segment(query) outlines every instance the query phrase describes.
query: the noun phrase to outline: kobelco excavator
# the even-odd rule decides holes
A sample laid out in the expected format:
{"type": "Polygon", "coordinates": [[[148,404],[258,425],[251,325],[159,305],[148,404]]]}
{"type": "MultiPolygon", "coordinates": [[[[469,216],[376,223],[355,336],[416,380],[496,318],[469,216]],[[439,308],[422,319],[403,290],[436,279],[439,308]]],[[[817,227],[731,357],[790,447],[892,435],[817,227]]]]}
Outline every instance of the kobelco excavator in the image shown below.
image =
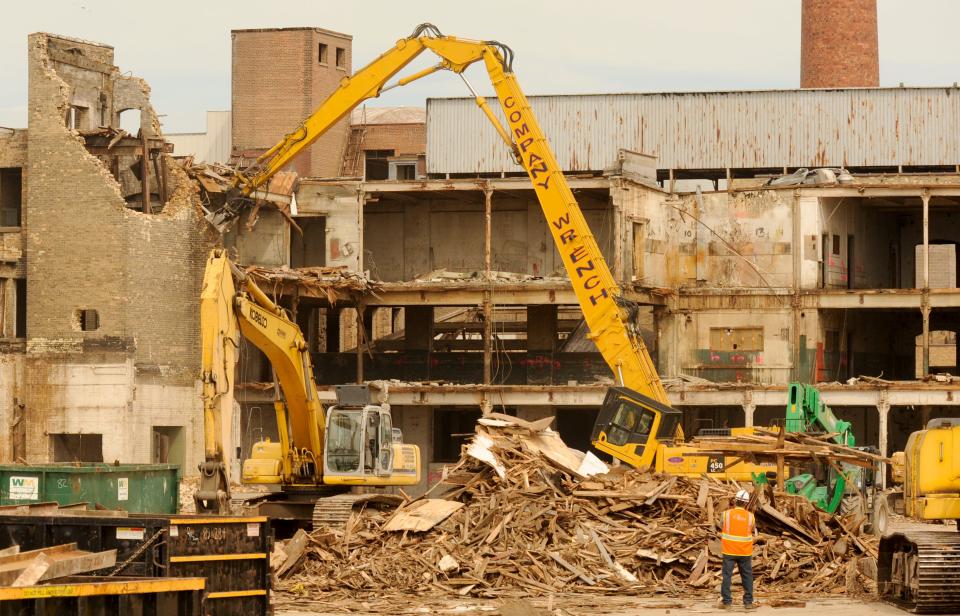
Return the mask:
{"type": "MultiPolygon", "coordinates": [[[[693,448],[682,444],[681,413],[670,407],[666,393],[636,325],[637,305],[624,298],[570,189],[514,73],[512,49],[500,42],[470,40],[443,35],[434,25],[422,24],[408,37],[340,83],[339,87],[302,123],[237,176],[227,206],[218,214],[220,222],[240,212],[245,201],[253,201],[276,173],[356,106],[394,87],[401,86],[443,70],[459,75],[473,94],[479,108],[529,176],[593,340],[620,385],[609,389],[592,436],[595,447],[635,466],[650,467],[669,473],[698,475],[704,472],[745,481],[766,468],[737,460],[735,468],[727,468],[727,460],[684,455],[693,448]],[[483,63],[507,123],[504,127],[483,97],[477,94],[462,73],[474,63],[483,63]],[[423,51],[432,52],[439,60],[435,65],[388,83],[423,51]]],[[[244,480],[280,485],[291,490],[304,484],[317,485],[337,480],[338,473],[324,447],[334,435],[329,418],[340,416],[329,412],[325,434],[320,427],[322,414],[312,392],[295,392],[311,404],[304,413],[289,413],[293,387],[289,393],[278,370],[279,392],[287,397],[286,407],[277,406],[278,425],[292,420],[286,439],[278,443],[258,443],[244,467],[257,472],[244,473],[244,480]]],[[[205,508],[219,507],[229,489],[221,437],[224,410],[215,403],[215,393],[227,388],[231,372],[207,361],[213,352],[205,341],[204,371],[207,445],[199,503],[205,508]]],[[[247,279],[245,288],[255,304],[248,303],[249,315],[239,323],[261,338],[270,331],[282,313],[247,279]]],[[[229,277],[221,255],[213,255],[210,263],[224,273],[205,284],[204,295],[221,313],[229,303],[215,298],[229,277]]],[[[306,352],[279,358],[300,376],[286,382],[300,386],[310,372],[306,352]]],[[[400,461],[406,453],[381,466],[382,473],[400,461]]],[[[216,349],[217,353],[233,353],[228,349],[216,349]]]]}
{"type": "Polygon", "coordinates": [[[311,521],[337,522],[348,517],[355,501],[365,497],[345,494],[352,486],[397,486],[417,484],[421,477],[419,448],[403,443],[393,425],[389,407],[373,404],[366,386],[337,386],[338,405],[325,409],[320,403],[307,344],[298,325],[219,249],[214,249],[207,260],[201,296],[202,393],[204,408],[205,461],[201,466],[201,484],[194,497],[197,512],[226,514],[230,511],[230,478],[225,452],[229,451],[234,373],[241,335],[264,353],[271,365],[275,379],[275,410],[279,439],[275,442],[265,439],[253,445],[251,456],[242,463],[242,482],[280,488],[258,503],[263,513],[302,524],[311,521]]]}

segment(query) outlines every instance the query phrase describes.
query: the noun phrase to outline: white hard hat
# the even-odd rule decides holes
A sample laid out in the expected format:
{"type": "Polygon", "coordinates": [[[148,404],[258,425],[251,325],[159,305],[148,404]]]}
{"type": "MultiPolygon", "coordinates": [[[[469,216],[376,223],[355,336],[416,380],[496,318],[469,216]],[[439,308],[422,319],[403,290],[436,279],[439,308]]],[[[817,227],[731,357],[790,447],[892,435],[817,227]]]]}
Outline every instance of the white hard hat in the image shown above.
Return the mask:
{"type": "Polygon", "coordinates": [[[742,489],[737,492],[736,496],[736,500],[740,502],[749,502],[751,497],[749,491],[742,489]]]}

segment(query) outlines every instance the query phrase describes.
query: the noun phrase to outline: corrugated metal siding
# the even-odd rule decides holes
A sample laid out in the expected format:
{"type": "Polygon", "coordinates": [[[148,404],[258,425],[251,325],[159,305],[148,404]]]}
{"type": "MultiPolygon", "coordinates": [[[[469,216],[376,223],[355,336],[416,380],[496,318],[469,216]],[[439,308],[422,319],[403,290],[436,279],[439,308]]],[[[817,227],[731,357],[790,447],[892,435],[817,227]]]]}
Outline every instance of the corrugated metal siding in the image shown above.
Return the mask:
{"type": "MultiPolygon", "coordinates": [[[[611,166],[620,147],[658,156],[657,168],[698,169],[817,166],[955,165],[960,162],[960,88],[889,88],[875,89],[764,91],[689,93],[534,96],[529,99],[564,171],[596,171],[611,166]]],[[[427,103],[427,173],[470,173],[519,171],[495,131],[471,99],[429,99],[427,103]]],[[[498,105],[491,101],[497,115],[503,120],[498,105]]]]}
{"type": "Polygon", "coordinates": [[[166,139],[174,144],[174,156],[180,156],[193,155],[198,162],[215,163],[227,163],[230,157],[232,141],[231,126],[231,111],[207,111],[207,131],[203,133],[182,133],[165,135],[166,139]]]}

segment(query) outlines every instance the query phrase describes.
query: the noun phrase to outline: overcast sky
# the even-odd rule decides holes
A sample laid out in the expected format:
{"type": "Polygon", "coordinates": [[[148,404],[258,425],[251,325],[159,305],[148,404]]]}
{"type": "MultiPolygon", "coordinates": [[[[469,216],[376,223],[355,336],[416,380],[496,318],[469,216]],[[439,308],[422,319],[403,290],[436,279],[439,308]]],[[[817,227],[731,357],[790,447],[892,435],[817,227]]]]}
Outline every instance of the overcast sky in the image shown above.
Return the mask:
{"type": "MultiPolygon", "coordinates": [[[[406,0],[327,1],[171,0],[149,3],[106,0],[36,0],[6,5],[0,24],[0,126],[26,127],[26,41],[29,32],[46,31],[114,45],[118,67],[146,79],[152,85],[152,100],[168,132],[204,131],[205,111],[230,108],[230,30],[236,28],[316,26],[353,34],[354,70],[370,61],[422,22],[434,22],[443,32],[469,38],[495,39],[510,45],[516,53],[515,71],[528,94],[793,88],[799,85],[800,0],[480,0],[476,1],[406,0]]],[[[960,80],[960,39],[955,32],[960,19],[960,0],[878,0],[881,85],[948,85],[960,80]]],[[[465,95],[462,82],[449,74],[439,74],[387,94],[373,105],[423,105],[427,97],[465,95]]],[[[483,75],[474,69],[469,73],[475,86],[483,85],[483,75]]]]}

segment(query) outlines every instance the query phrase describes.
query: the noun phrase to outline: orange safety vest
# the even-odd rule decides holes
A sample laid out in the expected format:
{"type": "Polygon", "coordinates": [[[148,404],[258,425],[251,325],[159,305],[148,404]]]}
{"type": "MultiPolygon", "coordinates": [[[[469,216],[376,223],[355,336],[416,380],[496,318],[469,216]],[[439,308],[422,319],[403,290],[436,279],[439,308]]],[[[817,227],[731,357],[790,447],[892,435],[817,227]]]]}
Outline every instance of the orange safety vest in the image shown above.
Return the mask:
{"type": "Polygon", "coordinates": [[[741,507],[735,507],[724,512],[723,517],[721,535],[722,554],[737,556],[752,556],[753,538],[755,530],[755,518],[754,514],[741,507]]]}

